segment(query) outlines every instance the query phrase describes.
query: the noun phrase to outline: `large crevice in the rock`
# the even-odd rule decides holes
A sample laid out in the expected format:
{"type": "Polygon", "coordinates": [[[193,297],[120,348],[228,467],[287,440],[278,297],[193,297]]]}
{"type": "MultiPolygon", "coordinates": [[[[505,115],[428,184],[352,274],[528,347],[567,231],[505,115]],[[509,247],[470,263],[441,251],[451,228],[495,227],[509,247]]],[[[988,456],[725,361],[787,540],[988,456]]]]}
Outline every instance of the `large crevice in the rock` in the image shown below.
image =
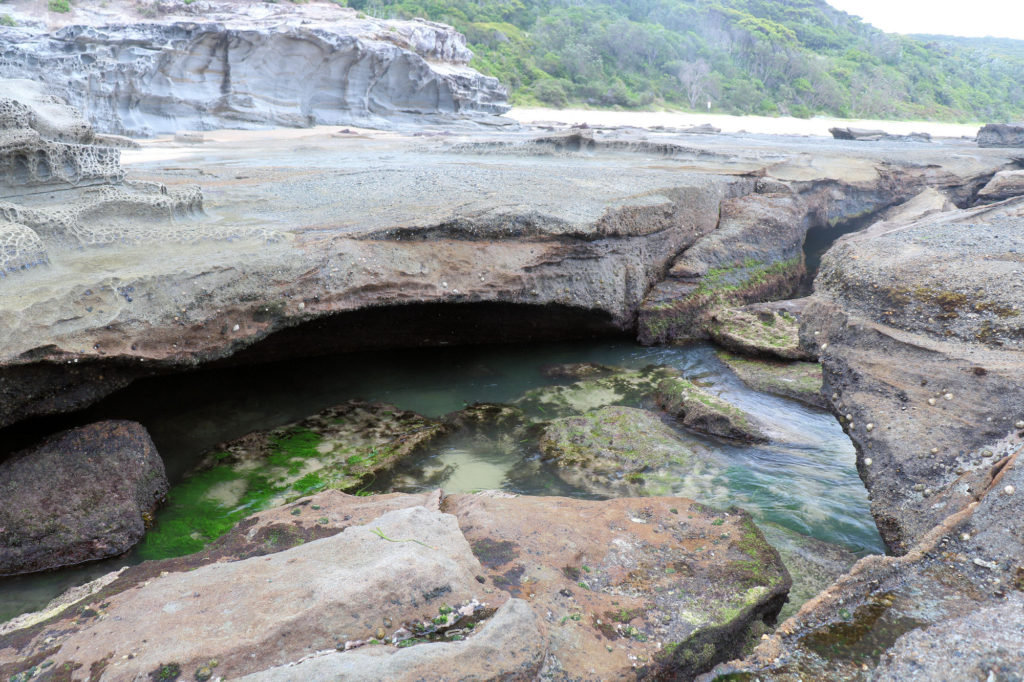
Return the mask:
{"type": "Polygon", "coordinates": [[[806,296],[812,292],[814,279],[817,274],[823,255],[831,248],[836,241],[842,237],[862,230],[881,219],[884,209],[872,210],[863,214],[831,224],[821,223],[814,224],[807,230],[803,245],[804,262],[806,272],[799,286],[798,296],[806,296]]]}
{"type": "Polygon", "coordinates": [[[238,374],[257,372],[287,377],[289,364],[352,353],[439,347],[455,347],[488,344],[526,343],[628,336],[605,312],[560,305],[538,305],[495,303],[429,303],[368,308],[335,314],[275,332],[230,356],[198,364],[140,363],[117,358],[70,364],[44,361],[0,369],[0,396],[4,403],[6,428],[0,431],[0,458],[24,448],[53,432],[106,418],[144,419],[145,410],[124,408],[134,403],[159,403],[170,398],[190,402],[226,383],[236,386],[240,396],[257,389],[258,383],[238,374]],[[255,364],[266,367],[250,370],[255,364]]]}

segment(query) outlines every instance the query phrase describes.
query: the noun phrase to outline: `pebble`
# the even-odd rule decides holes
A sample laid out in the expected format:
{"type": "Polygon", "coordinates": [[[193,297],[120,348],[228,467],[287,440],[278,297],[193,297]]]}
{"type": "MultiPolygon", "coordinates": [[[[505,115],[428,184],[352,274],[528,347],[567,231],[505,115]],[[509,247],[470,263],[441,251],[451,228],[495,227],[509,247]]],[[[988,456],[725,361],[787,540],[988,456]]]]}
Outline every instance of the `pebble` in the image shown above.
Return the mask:
{"type": "Polygon", "coordinates": [[[828,345],[828,343],[822,343],[820,347],[820,350],[823,351],[827,349],[828,345]]]}
{"type": "Polygon", "coordinates": [[[936,400],[933,398],[929,398],[927,401],[929,405],[934,405],[936,404],[936,400]]]}
{"type": "Polygon", "coordinates": [[[1004,494],[1009,495],[1013,495],[1015,491],[1015,490],[1014,486],[1010,485],[1006,485],[1003,490],[1004,494]]]}
{"type": "Polygon", "coordinates": [[[935,453],[936,455],[939,451],[938,448],[933,447],[932,449],[931,447],[930,453],[934,455],[935,453]]]}
{"type": "Polygon", "coordinates": [[[962,541],[969,541],[971,537],[969,533],[962,533],[960,537],[962,541]]]}
{"type": "Polygon", "coordinates": [[[994,453],[990,450],[987,449],[980,452],[980,456],[984,458],[992,457],[994,453]]]}
{"type": "Polygon", "coordinates": [[[233,331],[237,333],[240,329],[240,325],[239,324],[235,324],[233,327],[233,331]]]}
{"type": "Polygon", "coordinates": [[[874,428],[874,424],[872,423],[868,423],[865,427],[865,428],[868,432],[873,431],[874,428]]]}
{"type": "Polygon", "coordinates": [[[873,464],[873,460],[870,458],[865,458],[864,461],[865,466],[870,466],[873,464]]]}
{"type": "Polygon", "coordinates": [[[1019,420],[1014,424],[1015,428],[1020,429],[1024,429],[1024,420],[1019,420]]]}
{"type": "Polygon", "coordinates": [[[943,396],[945,400],[950,401],[953,399],[953,394],[951,393],[947,393],[943,396]]]}

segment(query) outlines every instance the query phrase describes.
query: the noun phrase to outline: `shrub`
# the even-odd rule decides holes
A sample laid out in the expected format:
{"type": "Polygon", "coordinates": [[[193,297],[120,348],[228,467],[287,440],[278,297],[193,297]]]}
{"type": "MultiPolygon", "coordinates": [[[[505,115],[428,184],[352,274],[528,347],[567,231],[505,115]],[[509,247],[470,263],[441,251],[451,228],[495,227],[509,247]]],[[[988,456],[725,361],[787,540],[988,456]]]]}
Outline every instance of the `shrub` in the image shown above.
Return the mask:
{"type": "Polygon", "coordinates": [[[71,8],[68,0],[49,0],[48,5],[48,9],[53,12],[68,13],[71,8]]]}

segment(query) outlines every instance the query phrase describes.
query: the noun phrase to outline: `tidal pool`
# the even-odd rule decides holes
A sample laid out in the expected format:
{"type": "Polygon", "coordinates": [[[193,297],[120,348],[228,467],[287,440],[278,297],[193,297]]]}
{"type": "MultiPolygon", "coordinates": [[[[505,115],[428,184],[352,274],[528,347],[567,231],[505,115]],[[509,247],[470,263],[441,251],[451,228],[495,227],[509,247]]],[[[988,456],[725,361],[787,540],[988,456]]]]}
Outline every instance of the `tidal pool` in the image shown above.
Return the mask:
{"type": "MultiPolygon", "coordinates": [[[[511,402],[529,390],[558,382],[543,374],[542,367],[556,363],[590,362],[635,369],[654,364],[676,367],[687,377],[775,427],[778,436],[769,444],[739,445],[680,431],[687,444],[699,454],[700,466],[674,471],[671,467],[658,472],[651,493],[689,497],[716,507],[740,506],[755,517],[843,547],[857,555],[885,552],[870,514],[866,492],[856,472],[854,447],[831,415],[792,401],[752,391],[718,360],[711,346],[643,347],[627,341],[591,341],[539,345],[466,347],[359,353],[241,368],[233,368],[145,380],[79,414],[60,427],[106,418],[134,419],[148,427],[174,486],[204,453],[227,439],[292,422],[352,398],[385,402],[435,418],[477,402],[511,402]]],[[[529,444],[493,432],[488,438],[456,431],[370,485],[369,491],[412,490],[440,487],[449,493],[499,488],[525,494],[599,498],[613,493],[581,489],[563,481],[529,444]]],[[[141,559],[134,552],[124,556],[85,566],[41,574],[0,579],[0,621],[38,609],[66,589],[141,559]]]]}

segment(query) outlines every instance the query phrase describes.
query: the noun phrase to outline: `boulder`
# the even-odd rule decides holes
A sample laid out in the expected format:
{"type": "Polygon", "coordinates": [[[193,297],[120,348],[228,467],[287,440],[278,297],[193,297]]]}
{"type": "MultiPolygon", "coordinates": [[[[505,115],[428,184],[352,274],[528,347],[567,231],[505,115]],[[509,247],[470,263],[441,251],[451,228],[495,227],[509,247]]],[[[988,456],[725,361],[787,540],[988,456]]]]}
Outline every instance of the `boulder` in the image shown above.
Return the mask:
{"type": "Polygon", "coordinates": [[[987,124],[978,131],[977,142],[980,147],[1024,147],[1024,124],[987,124]]]}
{"type": "Polygon", "coordinates": [[[194,470],[170,490],[167,508],[163,511],[159,522],[140,548],[141,555],[151,559],[178,556],[199,550],[252,512],[277,506],[326,489],[355,490],[364,487],[380,473],[389,469],[446,430],[444,423],[386,404],[352,400],[329,408],[298,422],[265,431],[255,432],[219,446],[204,456],[194,470]]]}
{"type": "Polygon", "coordinates": [[[89,114],[90,122],[103,132],[142,137],[181,131],[274,126],[351,125],[386,128],[475,119],[492,120],[509,109],[506,90],[495,78],[484,76],[468,66],[472,54],[466,47],[465,37],[446,25],[420,20],[392,21],[371,18],[332,4],[301,6],[289,4],[268,8],[209,1],[200,9],[185,4],[163,5],[159,16],[111,19],[110,14],[76,10],[72,23],[50,33],[44,23],[28,22],[8,36],[5,62],[0,67],[0,78],[26,78],[41,84],[89,114]],[[217,64],[216,68],[195,68],[199,62],[217,64]]]}
{"type": "Polygon", "coordinates": [[[542,454],[556,463],[559,475],[568,482],[589,491],[614,489],[639,490],[645,481],[645,474],[655,475],[669,464],[685,467],[696,456],[691,448],[654,414],[646,410],[617,406],[607,406],[582,415],[555,419],[543,425],[539,439],[539,447],[542,454]]]}
{"type": "Polygon", "coordinates": [[[103,421],[63,432],[28,450],[15,454],[0,464],[0,576],[64,567],[122,554],[139,542],[168,489],[164,466],[146,429],[137,423],[125,421],[103,421]]]}
{"type": "Polygon", "coordinates": [[[1009,170],[996,173],[993,177],[978,193],[979,202],[991,202],[1000,201],[1017,196],[1024,195],[1024,170],[1009,170]]]}
{"type": "Polygon", "coordinates": [[[753,390],[795,400],[816,408],[824,408],[828,405],[821,393],[823,385],[822,368],[819,363],[795,361],[791,362],[784,362],[743,357],[719,350],[715,355],[738,376],[743,383],[753,390]]]}
{"type": "Polygon", "coordinates": [[[520,497],[498,493],[448,496],[441,508],[455,516],[491,582],[527,600],[544,619],[548,630],[547,675],[559,679],[688,679],[741,648],[748,628],[773,619],[791,582],[780,561],[745,511],[715,511],[681,498],[629,498],[600,501],[573,500],[555,497],[520,497]]]}

